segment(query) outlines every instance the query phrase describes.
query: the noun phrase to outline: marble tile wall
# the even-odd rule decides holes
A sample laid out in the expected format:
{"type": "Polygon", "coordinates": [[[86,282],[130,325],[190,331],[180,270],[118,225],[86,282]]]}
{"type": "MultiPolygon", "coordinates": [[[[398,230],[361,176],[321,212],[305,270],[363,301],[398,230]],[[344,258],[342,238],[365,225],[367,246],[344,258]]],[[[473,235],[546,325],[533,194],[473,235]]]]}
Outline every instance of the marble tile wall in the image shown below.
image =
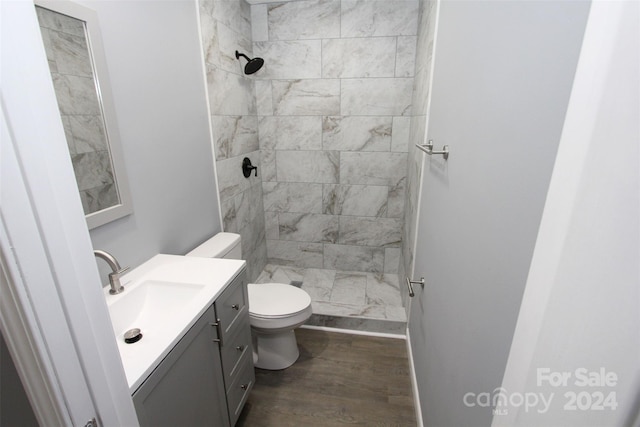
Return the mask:
{"type": "Polygon", "coordinates": [[[262,175],[268,260],[274,264],[353,271],[397,273],[401,257],[409,143],[412,121],[412,100],[419,11],[418,0],[299,0],[291,2],[252,5],[250,13],[254,55],[265,59],[264,68],[255,75],[256,104],[262,175]]]}
{"type": "Polygon", "coordinates": [[[36,7],[37,14],[64,129],[85,214],[96,212],[119,203],[118,193],[114,181],[110,155],[88,49],[82,21],[39,7],[36,7]]]}
{"type": "Polygon", "coordinates": [[[252,58],[252,31],[250,6],[242,0],[199,0],[199,10],[204,59],[207,73],[207,85],[216,168],[224,231],[240,233],[242,240],[243,258],[247,260],[248,280],[255,280],[266,264],[267,254],[265,219],[262,183],[263,168],[258,168],[258,176],[251,175],[248,179],[243,176],[241,167],[244,157],[250,158],[253,165],[262,164],[258,132],[259,123],[256,104],[255,79],[243,74],[244,59],[238,61],[235,57],[236,49],[252,58]]]}
{"type": "MultiPolygon", "coordinates": [[[[401,249],[402,253],[399,272],[402,281],[405,276],[413,276],[414,252],[417,222],[419,192],[423,163],[423,154],[415,147],[415,143],[426,141],[428,105],[433,58],[437,4],[435,0],[420,0],[418,17],[419,21],[415,65],[415,81],[412,99],[413,109],[410,119],[410,136],[409,153],[407,161],[407,184],[406,197],[404,201],[404,224],[401,249]]],[[[401,291],[404,306],[408,309],[408,291],[402,286],[401,291]]]]}

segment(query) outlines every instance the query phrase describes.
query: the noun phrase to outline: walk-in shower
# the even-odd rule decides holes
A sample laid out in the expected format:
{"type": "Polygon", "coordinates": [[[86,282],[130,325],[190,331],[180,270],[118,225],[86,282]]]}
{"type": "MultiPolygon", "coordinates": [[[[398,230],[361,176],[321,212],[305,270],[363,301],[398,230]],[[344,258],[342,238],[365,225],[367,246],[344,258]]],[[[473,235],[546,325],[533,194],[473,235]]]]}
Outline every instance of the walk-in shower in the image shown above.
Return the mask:
{"type": "MultiPolygon", "coordinates": [[[[243,258],[247,260],[249,281],[272,281],[299,284],[314,297],[314,312],[323,313],[326,326],[335,326],[338,318],[347,318],[351,329],[360,329],[358,322],[406,322],[406,314],[402,299],[407,292],[400,280],[404,240],[405,195],[408,187],[408,166],[419,8],[419,1],[331,2],[292,1],[273,4],[247,4],[243,1],[200,0],[204,40],[219,192],[224,231],[242,234],[243,258]],[[241,169],[245,156],[261,172],[244,177],[241,169]]],[[[374,327],[379,332],[403,330],[395,325],[393,329],[374,327]]]]}

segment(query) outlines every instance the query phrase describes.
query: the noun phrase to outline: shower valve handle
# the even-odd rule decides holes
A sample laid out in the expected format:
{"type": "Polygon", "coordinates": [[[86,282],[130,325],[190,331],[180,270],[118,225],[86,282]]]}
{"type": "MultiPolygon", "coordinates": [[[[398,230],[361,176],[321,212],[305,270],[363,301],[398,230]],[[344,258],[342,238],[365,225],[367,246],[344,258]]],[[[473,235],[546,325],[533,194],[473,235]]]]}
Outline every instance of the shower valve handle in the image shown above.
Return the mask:
{"type": "Polygon", "coordinates": [[[243,160],[242,166],[243,174],[245,178],[249,178],[250,175],[252,170],[255,170],[255,175],[257,178],[257,166],[253,166],[250,159],[246,156],[243,160]]]}

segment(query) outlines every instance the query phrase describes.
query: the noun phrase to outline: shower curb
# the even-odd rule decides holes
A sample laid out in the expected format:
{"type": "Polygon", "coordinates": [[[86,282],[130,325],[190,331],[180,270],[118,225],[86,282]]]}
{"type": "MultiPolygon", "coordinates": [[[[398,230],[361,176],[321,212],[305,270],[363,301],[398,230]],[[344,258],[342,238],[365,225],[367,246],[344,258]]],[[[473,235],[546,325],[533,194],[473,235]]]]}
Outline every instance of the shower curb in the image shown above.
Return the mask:
{"type": "Polygon", "coordinates": [[[307,325],[361,331],[404,335],[406,332],[406,322],[380,319],[374,319],[338,316],[318,314],[314,313],[305,324],[307,325]]]}

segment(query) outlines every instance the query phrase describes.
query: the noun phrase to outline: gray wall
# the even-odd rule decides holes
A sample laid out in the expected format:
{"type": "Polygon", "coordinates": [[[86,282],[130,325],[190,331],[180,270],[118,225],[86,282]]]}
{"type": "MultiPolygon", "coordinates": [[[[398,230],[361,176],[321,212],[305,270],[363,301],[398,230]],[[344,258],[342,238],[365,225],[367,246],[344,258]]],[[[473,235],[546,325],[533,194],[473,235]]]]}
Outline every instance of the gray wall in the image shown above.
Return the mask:
{"type": "Polygon", "coordinates": [[[394,273],[398,271],[403,220],[407,149],[409,134],[416,40],[418,1],[414,0],[303,0],[294,2],[256,5],[251,6],[254,54],[265,59],[265,68],[256,74],[256,90],[267,243],[269,262],[304,267],[394,273]]]}
{"type": "MultiPolygon", "coordinates": [[[[133,203],[133,214],[90,231],[94,248],[109,250],[123,265],[136,266],[158,253],[183,254],[220,229],[220,223],[205,93],[205,84],[198,33],[196,3],[191,1],[167,1],[157,2],[135,1],[92,1],[85,4],[96,11],[100,23],[123,150],[133,203]]],[[[106,263],[98,261],[101,275],[106,283],[106,263]]]]}
{"type": "Polygon", "coordinates": [[[589,2],[559,2],[445,1],[440,4],[432,95],[427,134],[439,144],[450,144],[451,154],[447,163],[434,155],[426,161],[420,205],[418,243],[415,255],[415,275],[427,278],[427,285],[412,298],[409,328],[423,417],[427,426],[485,426],[492,422],[492,407],[467,406],[463,399],[466,393],[493,393],[501,384],[509,352],[572,85],[589,7],[589,2]]]}
{"type": "Polygon", "coordinates": [[[235,57],[236,50],[252,57],[250,8],[243,0],[200,0],[199,6],[202,41],[206,66],[208,93],[218,181],[224,231],[239,233],[242,239],[242,256],[247,262],[248,280],[253,281],[260,273],[266,263],[267,255],[261,178],[264,170],[259,167],[257,176],[244,177],[241,168],[244,158],[248,157],[254,166],[260,166],[260,155],[258,139],[258,120],[256,108],[254,80],[243,73],[245,59],[238,61],[235,57]]]}

